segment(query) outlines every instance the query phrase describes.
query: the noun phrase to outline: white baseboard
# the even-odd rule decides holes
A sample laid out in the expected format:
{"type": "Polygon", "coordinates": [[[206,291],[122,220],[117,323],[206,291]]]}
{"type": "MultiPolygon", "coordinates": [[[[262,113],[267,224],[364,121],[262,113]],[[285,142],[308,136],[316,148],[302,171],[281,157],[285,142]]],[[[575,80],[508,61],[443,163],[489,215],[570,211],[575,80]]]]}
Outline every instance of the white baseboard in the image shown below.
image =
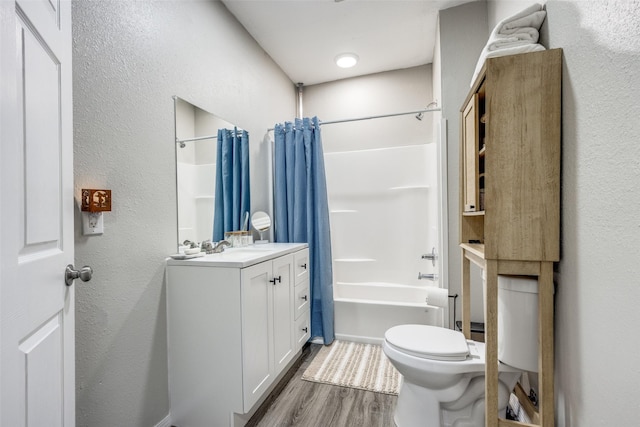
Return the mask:
{"type": "Polygon", "coordinates": [[[156,423],[155,427],[171,427],[171,418],[169,413],[166,417],[157,424],[156,423]]]}

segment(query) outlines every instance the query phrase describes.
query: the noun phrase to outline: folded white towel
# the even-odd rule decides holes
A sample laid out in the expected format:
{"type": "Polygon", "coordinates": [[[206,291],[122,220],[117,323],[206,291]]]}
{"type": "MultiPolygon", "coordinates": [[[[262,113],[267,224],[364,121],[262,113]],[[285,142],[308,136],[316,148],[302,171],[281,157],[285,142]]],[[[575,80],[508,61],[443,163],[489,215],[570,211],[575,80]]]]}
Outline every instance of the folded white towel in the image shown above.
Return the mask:
{"type": "Polygon", "coordinates": [[[486,46],[487,50],[491,51],[506,47],[511,47],[517,45],[521,45],[529,43],[536,43],[539,38],[539,32],[534,28],[521,28],[522,31],[509,35],[498,34],[497,36],[490,38],[486,46]]]}
{"type": "MultiPolygon", "coordinates": [[[[542,10],[539,10],[521,17],[515,17],[517,16],[523,13],[523,12],[510,18],[508,18],[496,26],[497,32],[501,34],[512,34],[522,28],[532,28],[539,29],[543,22],[546,16],[546,11],[542,10]]],[[[534,5],[537,6],[542,6],[538,5],[534,5]]]]}
{"type": "Polygon", "coordinates": [[[488,41],[481,53],[471,82],[473,84],[483,65],[486,58],[541,50],[545,50],[544,46],[537,44],[539,37],[539,30],[546,16],[546,12],[541,4],[535,4],[520,12],[499,22],[491,33],[488,41]]]}

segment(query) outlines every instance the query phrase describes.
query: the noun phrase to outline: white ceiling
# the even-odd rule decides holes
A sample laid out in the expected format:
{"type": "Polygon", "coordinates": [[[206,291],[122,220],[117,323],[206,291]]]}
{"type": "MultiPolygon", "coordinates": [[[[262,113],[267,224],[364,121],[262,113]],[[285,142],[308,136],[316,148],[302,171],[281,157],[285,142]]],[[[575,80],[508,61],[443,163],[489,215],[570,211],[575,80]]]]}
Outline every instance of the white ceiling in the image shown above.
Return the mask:
{"type": "Polygon", "coordinates": [[[222,0],[228,9],[290,78],[294,82],[309,85],[351,77],[432,63],[438,11],[475,0],[255,0],[222,0]],[[335,66],[334,57],[345,52],[357,53],[361,61],[352,69],[342,69],[335,66]]]}

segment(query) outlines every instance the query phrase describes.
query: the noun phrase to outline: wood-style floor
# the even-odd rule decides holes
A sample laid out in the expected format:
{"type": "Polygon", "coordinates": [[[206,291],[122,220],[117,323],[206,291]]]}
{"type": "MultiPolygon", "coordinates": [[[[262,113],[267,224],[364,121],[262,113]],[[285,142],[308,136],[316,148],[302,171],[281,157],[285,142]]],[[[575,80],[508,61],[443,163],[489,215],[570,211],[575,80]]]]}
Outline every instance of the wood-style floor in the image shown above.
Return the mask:
{"type": "Polygon", "coordinates": [[[303,350],[301,363],[289,381],[281,383],[250,420],[247,427],[286,427],[290,426],[303,427],[394,427],[393,414],[397,400],[395,396],[336,386],[305,381],[300,378],[307,367],[322,346],[317,344],[312,344],[303,350]]]}

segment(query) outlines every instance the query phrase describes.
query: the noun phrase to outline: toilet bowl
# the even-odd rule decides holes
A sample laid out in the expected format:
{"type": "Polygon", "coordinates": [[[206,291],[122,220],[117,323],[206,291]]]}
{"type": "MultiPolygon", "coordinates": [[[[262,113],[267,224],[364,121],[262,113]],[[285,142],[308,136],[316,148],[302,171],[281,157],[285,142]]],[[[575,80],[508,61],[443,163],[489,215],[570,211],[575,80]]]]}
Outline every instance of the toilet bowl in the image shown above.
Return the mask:
{"type": "MultiPolygon", "coordinates": [[[[467,340],[461,332],[433,326],[421,325],[399,325],[386,330],[383,351],[403,377],[394,417],[397,427],[437,426],[448,427],[484,427],[485,410],[484,397],[485,350],[484,343],[467,340]]],[[[499,416],[504,418],[509,396],[519,378],[521,370],[536,370],[538,350],[537,345],[537,281],[529,277],[499,275],[498,280],[498,304],[500,308],[498,314],[498,357],[503,363],[499,363],[499,395],[498,400],[499,416]]]]}
{"type": "MultiPolygon", "coordinates": [[[[398,397],[394,419],[398,427],[438,426],[449,427],[484,427],[485,416],[484,393],[485,352],[483,343],[467,340],[461,332],[433,326],[421,325],[398,325],[386,331],[382,349],[393,365],[404,376],[398,397]]],[[[510,392],[515,386],[520,374],[518,369],[500,363],[499,370],[499,415],[504,418],[510,392]]]]}

